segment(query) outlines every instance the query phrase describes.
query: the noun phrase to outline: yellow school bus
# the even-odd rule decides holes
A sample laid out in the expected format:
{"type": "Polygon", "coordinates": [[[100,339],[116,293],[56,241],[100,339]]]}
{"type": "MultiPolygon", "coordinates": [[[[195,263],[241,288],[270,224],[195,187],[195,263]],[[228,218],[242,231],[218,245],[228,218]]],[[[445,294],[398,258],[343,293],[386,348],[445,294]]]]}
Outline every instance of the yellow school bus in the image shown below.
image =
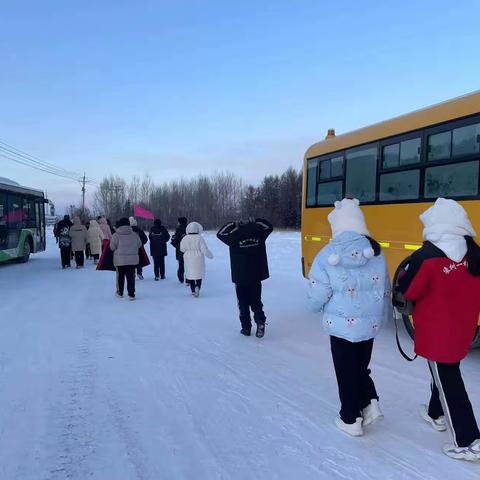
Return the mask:
{"type": "Polygon", "coordinates": [[[305,153],[303,172],[302,235],[302,263],[304,276],[308,276],[313,261],[318,251],[332,238],[327,216],[336,201],[345,197],[356,198],[360,200],[371,236],[382,245],[392,276],[400,263],[422,244],[422,225],[418,216],[439,197],[447,197],[460,201],[470,216],[476,231],[480,233],[479,163],[480,159],[480,90],[473,93],[341,135],[336,136],[331,129],[324,140],[311,146],[305,153]]]}

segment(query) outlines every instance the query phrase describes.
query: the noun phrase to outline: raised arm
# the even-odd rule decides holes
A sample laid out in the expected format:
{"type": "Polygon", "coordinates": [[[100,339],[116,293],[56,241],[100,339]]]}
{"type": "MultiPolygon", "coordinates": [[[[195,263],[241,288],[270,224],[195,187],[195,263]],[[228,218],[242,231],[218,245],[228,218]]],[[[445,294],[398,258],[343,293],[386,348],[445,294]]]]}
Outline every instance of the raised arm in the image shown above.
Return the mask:
{"type": "Polygon", "coordinates": [[[256,218],[258,219],[255,219],[255,224],[258,226],[263,237],[266,240],[273,230],[273,226],[268,220],[260,218],[256,218]]]}
{"type": "Polygon", "coordinates": [[[217,238],[224,243],[229,246],[231,245],[233,238],[234,232],[238,231],[238,227],[236,223],[234,222],[230,222],[226,224],[217,232],[217,238]]]}

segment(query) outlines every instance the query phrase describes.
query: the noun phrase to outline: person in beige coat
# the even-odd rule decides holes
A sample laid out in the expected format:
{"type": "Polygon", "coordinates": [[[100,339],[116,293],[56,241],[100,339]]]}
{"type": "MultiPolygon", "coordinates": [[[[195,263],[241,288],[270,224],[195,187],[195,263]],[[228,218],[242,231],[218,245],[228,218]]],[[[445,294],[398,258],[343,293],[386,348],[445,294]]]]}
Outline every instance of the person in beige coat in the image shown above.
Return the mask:
{"type": "Polygon", "coordinates": [[[96,220],[90,220],[90,226],[87,232],[87,242],[90,246],[90,252],[93,257],[95,265],[97,264],[101,253],[102,243],[102,232],[99,225],[96,220]]]}
{"type": "Polygon", "coordinates": [[[202,235],[203,229],[202,225],[196,222],[191,222],[186,228],[186,235],[182,240],[180,244],[180,250],[184,255],[185,273],[186,281],[190,286],[192,295],[197,298],[199,296],[203,278],[205,274],[205,256],[213,260],[213,255],[208,248],[206,243],[202,235]]]}
{"type": "Polygon", "coordinates": [[[83,268],[85,259],[84,252],[86,248],[87,240],[87,230],[85,226],[81,224],[80,218],[76,217],[73,220],[73,224],[69,232],[71,238],[72,250],[75,256],[76,268],[83,268]]]}
{"type": "Polygon", "coordinates": [[[110,243],[110,248],[114,253],[113,262],[117,272],[117,297],[122,298],[124,293],[125,279],[127,283],[127,292],[130,300],[135,300],[135,279],[136,267],[139,263],[139,250],[142,245],[140,238],[131,228],[128,218],[122,218],[118,223],[118,227],[116,231],[112,236],[110,243]]]}

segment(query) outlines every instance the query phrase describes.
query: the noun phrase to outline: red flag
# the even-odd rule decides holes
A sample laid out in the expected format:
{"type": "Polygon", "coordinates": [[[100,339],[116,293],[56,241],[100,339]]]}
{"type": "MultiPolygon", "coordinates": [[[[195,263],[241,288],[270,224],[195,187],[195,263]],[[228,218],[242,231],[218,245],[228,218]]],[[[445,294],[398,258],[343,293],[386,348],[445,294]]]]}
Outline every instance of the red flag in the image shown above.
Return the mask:
{"type": "Polygon", "coordinates": [[[153,220],[154,218],[154,214],[150,211],[145,209],[139,205],[134,205],[134,217],[142,218],[144,219],[153,220]]]}

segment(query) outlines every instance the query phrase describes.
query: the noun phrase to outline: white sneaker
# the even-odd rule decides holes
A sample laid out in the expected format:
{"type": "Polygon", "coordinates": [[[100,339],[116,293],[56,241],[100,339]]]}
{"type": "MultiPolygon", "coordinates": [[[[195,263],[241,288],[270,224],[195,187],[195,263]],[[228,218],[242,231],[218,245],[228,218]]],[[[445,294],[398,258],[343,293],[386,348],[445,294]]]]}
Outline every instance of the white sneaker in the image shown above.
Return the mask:
{"type": "Polygon", "coordinates": [[[362,416],[363,420],[362,425],[365,426],[369,425],[378,420],[381,420],[385,417],[379,407],[378,400],[372,399],[370,403],[366,408],[362,410],[362,416]]]}
{"type": "Polygon", "coordinates": [[[355,424],[346,424],[338,415],[335,419],[335,425],[341,430],[351,436],[357,437],[363,435],[362,422],[362,417],[357,418],[355,424]]]}
{"type": "Polygon", "coordinates": [[[447,430],[446,420],[444,416],[440,416],[438,419],[434,419],[428,415],[428,409],[427,405],[423,404],[422,403],[420,410],[420,414],[423,419],[428,423],[437,431],[442,432],[447,430]]]}
{"type": "Polygon", "coordinates": [[[116,291],[115,296],[118,298],[123,298],[123,295],[121,295],[117,292],[116,291]]]}
{"type": "Polygon", "coordinates": [[[470,461],[480,461],[480,439],[477,439],[468,446],[466,447],[457,447],[453,445],[448,444],[444,446],[443,451],[448,457],[455,459],[470,461]]]}
{"type": "Polygon", "coordinates": [[[194,294],[193,294],[195,298],[198,298],[200,294],[200,290],[198,286],[196,287],[195,288],[194,294]]]}
{"type": "Polygon", "coordinates": [[[138,276],[137,274],[138,280],[144,280],[144,278],[142,274],[138,274],[138,276]]]}

